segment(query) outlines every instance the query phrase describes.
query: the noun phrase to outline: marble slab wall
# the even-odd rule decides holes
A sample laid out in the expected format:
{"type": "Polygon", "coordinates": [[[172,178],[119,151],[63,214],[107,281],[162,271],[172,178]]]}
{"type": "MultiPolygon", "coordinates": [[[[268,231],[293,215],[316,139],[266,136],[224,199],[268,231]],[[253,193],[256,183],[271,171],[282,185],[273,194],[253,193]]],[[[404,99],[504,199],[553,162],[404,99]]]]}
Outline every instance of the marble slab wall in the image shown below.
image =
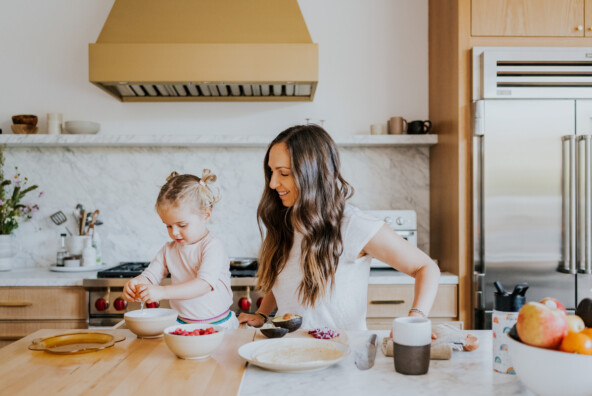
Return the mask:
{"type": "MultiPolygon", "coordinates": [[[[31,221],[22,224],[15,232],[18,248],[13,267],[44,267],[54,263],[60,233],[65,232],[64,225],[73,231],[76,227],[73,215],[74,206],[79,202],[89,210],[100,209],[100,219],[105,223],[97,228],[102,240],[104,261],[110,264],[122,261],[149,261],[168,238],[167,231],[153,208],[159,189],[171,171],[200,174],[203,168],[209,168],[220,178],[218,183],[222,198],[214,210],[210,230],[223,240],[230,256],[256,256],[260,241],[256,218],[256,209],[263,187],[263,167],[264,147],[229,148],[219,147],[196,148],[170,147],[64,147],[20,148],[10,147],[5,150],[6,163],[4,169],[7,176],[12,174],[16,165],[21,174],[40,187],[46,194],[37,200],[37,193],[25,197],[25,202],[37,202],[40,208],[31,221]],[[68,217],[68,222],[60,227],[52,223],[48,216],[61,209],[68,217]]],[[[400,147],[340,147],[344,177],[355,187],[355,194],[350,202],[364,210],[375,209],[415,209],[418,216],[418,246],[429,253],[429,148],[424,146],[400,147]]]]}

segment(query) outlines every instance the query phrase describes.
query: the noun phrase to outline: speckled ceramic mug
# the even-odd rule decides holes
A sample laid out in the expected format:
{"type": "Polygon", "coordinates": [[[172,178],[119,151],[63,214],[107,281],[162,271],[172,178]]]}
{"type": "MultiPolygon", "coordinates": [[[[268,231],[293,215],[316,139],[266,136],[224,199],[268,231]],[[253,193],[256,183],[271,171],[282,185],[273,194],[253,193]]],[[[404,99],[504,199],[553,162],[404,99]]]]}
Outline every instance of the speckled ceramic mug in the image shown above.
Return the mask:
{"type": "Polygon", "coordinates": [[[428,372],[430,360],[431,337],[432,329],[431,322],[428,318],[414,317],[400,317],[393,320],[393,331],[394,361],[395,371],[402,374],[411,375],[422,375],[428,372]]]}

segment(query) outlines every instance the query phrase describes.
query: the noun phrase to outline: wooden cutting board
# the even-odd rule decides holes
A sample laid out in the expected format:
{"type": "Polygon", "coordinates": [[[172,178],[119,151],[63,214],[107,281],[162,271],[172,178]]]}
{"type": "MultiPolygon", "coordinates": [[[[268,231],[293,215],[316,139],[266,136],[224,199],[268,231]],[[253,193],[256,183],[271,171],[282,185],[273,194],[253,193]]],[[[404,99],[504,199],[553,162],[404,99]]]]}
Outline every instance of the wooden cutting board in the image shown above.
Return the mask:
{"type": "MultiPolygon", "coordinates": [[[[152,395],[156,394],[171,395],[196,394],[213,395],[236,395],[239,390],[246,364],[237,352],[239,347],[253,340],[255,331],[251,329],[242,329],[228,331],[221,345],[207,360],[185,360],[177,358],[167,347],[163,338],[151,339],[137,339],[135,335],[128,330],[97,330],[115,335],[124,335],[127,339],[106,349],[87,353],[67,355],[58,355],[46,352],[27,350],[33,339],[46,337],[66,333],[62,330],[40,330],[20,340],[0,349],[0,387],[2,394],[13,395],[42,395],[49,394],[72,395],[152,395]]],[[[90,330],[75,330],[67,332],[86,331],[90,330]]]]}

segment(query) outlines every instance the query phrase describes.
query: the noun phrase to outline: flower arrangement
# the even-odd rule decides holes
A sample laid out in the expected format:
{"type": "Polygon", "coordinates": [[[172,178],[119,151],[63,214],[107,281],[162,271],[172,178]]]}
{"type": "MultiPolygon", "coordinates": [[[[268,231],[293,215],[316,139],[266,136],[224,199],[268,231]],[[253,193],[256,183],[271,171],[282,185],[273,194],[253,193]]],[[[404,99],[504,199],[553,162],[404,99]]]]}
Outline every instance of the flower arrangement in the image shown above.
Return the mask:
{"type": "MultiPolygon", "coordinates": [[[[0,150],[0,235],[9,235],[18,227],[20,222],[30,220],[33,214],[39,210],[38,204],[24,204],[20,202],[26,194],[38,188],[37,185],[26,186],[29,181],[27,177],[22,177],[18,171],[18,167],[15,167],[15,175],[5,180],[4,171],[4,146],[0,150]],[[9,190],[12,186],[12,191],[9,190]]],[[[42,197],[44,193],[40,191],[38,198],[42,197]]]]}

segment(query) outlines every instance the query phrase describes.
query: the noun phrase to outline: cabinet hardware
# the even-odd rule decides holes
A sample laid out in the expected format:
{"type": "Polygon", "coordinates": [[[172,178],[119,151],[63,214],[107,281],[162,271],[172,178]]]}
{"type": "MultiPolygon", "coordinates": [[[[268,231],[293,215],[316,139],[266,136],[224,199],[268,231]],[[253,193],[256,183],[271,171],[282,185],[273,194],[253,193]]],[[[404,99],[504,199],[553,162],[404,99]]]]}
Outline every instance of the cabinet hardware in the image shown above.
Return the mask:
{"type": "Polygon", "coordinates": [[[583,31],[583,25],[578,25],[576,29],[579,31],[583,31]]]}
{"type": "Polygon", "coordinates": [[[403,300],[372,300],[371,299],[370,304],[381,305],[396,305],[403,304],[406,302],[403,300]]]}
{"type": "Polygon", "coordinates": [[[24,307],[31,306],[34,304],[30,302],[0,302],[0,307],[24,307]]]}

